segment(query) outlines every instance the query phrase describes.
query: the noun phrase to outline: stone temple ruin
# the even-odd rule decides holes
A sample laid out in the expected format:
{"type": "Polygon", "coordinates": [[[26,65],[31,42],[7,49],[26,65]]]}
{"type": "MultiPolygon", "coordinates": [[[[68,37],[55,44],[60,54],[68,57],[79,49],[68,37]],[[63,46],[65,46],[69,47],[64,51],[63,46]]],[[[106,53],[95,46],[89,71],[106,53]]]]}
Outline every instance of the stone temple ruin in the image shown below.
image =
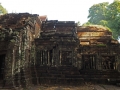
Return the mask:
{"type": "Polygon", "coordinates": [[[112,39],[112,32],[105,28],[100,26],[79,26],[73,21],[65,21],[51,20],[47,20],[46,16],[40,16],[36,14],[22,13],[13,13],[11,14],[7,14],[0,17],[0,73],[0,84],[4,87],[26,87],[30,85],[49,84],[77,84],[88,81],[92,82],[101,83],[109,83],[109,81],[114,81],[114,83],[119,82],[120,76],[120,54],[119,56],[120,50],[120,45],[117,40],[112,39]]]}

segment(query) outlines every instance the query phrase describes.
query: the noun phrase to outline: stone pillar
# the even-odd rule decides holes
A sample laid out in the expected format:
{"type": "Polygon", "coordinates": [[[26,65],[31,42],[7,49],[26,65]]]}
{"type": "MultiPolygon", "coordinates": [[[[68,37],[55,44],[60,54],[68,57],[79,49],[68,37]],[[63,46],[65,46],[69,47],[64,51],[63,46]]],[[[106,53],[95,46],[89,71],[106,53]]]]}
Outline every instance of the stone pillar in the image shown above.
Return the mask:
{"type": "Polygon", "coordinates": [[[117,69],[116,65],[117,59],[118,56],[115,56],[114,68],[116,71],[117,69]]]}
{"type": "Polygon", "coordinates": [[[101,54],[98,54],[97,56],[96,63],[97,67],[96,65],[96,69],[101,70],[103,69],[102,60],[101,54]]]}
{"type": "Polygon", "coordinates": [[[41,50],[39,50],[39,60],[40,64],[39,62],[40,66],[42,62],[41,61],[41,50]]]}
{"type": "Polygon", "coordinates": [[[45,65],[45,51],[43,49],[43,57],[42,62],[43,60],[43,65],[45,65]]]}
{"type": "Polygon", "coordinates": [[[3,81],[4,86],[9,87],[13,87],[13,84],[15,87],[14,82],[14,76],[12,74],[12,70],[13,72],[12,67],[12,61],[13,57],[12,53],[12,49],[8,49],[5,59],[5,65],[4,70],[5,74],[4,83],[3,81]]]}
{"type": "Polygon", "coordinates": [[[12,61],[12,80],[13,78],[12,82],[14,87],[15,87],[14,76],[14,72],[15,60],[15,50],[13,48],[13,52],[12,61]]]}
{"type": "Polygon", "coordinates": [[[72,61],[72,65],[74,65],[74,50],[72,50],[72,59],[71,57],[72,61]]]}
{"type": "Polygon", "coordinates": [[[58,66],[60,61],[59,60],[59,50],[60,49],[56,48],[57,52],[56,50],[56,65],[58,66]]]}
{"type": "Polygon", "coordinates": [[[60,49],[60,66],[62,62],[62,51],[60,49]]]}
{"type": "Polygon", "coordinates": [[[41,64],[42,66],[43,64],[43,51],[41,49],[40,54],[41,54],[40,56],[41,60],[40,58],[41,64]]]}
{"type": "Polygon", "coordinates": [[[53,52],[52,61],[52,65],[54,65],[54,50],[53,48],[53,52]]]}
{"type": "Polygon", "coordinates": [[[58,65],[60,65],[60,50],[58,50],[58,65]]]}
{"type": "Polygon", "coordinates": [[[44,53],[44,64],[47,65],[47,50],[45,50],[44,53]]]}
{"type": "Polygon", "coordinates": [[[74,52],[75,64],[76,68],[77,66],[77,49],[75,49],[74,52]]]}
{"type": "Polygon", "coordinates": [[[47,54],[47,58],[48,56],[47,60],[49,66],[50,64],[50,53],[48,49],[47,54]]]}
{"type": "Polygon", "coordinates": [[[54,49],[54,65],[57,66],[58,66],[59,62],[59,55],[58,48],[54,49]]]}

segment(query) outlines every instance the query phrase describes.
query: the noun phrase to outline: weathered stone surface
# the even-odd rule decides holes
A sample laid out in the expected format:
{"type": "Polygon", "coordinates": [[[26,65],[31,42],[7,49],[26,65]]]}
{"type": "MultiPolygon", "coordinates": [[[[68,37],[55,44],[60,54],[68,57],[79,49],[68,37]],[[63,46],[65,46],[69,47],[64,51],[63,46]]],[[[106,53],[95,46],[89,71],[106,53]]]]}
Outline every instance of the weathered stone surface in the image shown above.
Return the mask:
{"type": "Polygon", "coordinates": [[[45,19],[45,18],[41,20],[39,16],[35,14],[24,13],[20,13],[16,14],[12,13],[13,14],[7,14],[0,17],[0,56],[1,62],[4,66],[0,73],[3,73],[3,86],[20,87],[27,87],[33,84],[35,85],[45,83],[51,83],[49,82],[58,83],[72,83],[77,84],[86,81],[93,81],[98,82],[102,80],[104,83],[110,81],[114,83],[119,82],[119,78],[120,72],[119,74],[120,57],[119,52],[120,54],[120,46],[117,40],[112,39],[112,33],[107,29],[102,27],[96,26],[77,27],[75,21],[67,21],[49,20],[45,19]]]}

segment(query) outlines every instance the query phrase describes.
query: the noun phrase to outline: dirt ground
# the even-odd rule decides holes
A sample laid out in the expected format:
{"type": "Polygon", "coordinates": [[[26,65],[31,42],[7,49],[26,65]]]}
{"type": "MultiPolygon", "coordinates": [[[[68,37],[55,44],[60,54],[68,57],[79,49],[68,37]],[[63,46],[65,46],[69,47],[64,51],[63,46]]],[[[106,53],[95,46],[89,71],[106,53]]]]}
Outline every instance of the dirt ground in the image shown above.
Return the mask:
{"type": "Polygon", "coordinates": [[[37,86],[29,87],[29,89],[17,89],[20,90],[120,90],[120,87],[114,85],[110,85],[98,84],[83,84],[85,85],[73,86],[67,86],[63,85],[65,86],[61,85],[63,86],[53,85],[55,86],[51,85],[43,85],[37,86]]]}
{"type": "Polygon", "coordinates": [[[28,89],[17,88],[16,86],[16,89],[0,89],[1,90],[120,90],[120,86],[110,85],[99,84],[95,84],[85,83],[87,84],[74,86],[66,85],[68,86],[64,85],[59,86],[57,85],[45,85],[33,86],[26,88],[28,89]]]}

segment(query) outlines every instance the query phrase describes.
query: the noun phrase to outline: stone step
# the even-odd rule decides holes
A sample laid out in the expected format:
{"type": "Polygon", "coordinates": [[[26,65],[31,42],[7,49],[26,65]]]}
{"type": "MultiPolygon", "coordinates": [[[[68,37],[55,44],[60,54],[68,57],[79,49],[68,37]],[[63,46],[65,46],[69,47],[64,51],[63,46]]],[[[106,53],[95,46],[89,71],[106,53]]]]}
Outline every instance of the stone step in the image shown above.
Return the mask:
{"type": "Polygon", "coordinates": [[[57,84],[62,83],[60,84],[64,84],[67,83],[65,84],[72,83],[76,83],[77,85],[78,81],[80,83],[84,81],[84,79],[82,78],[62,78],[48,77],[44,78],[46,77],[40,77],[39,79],[39,83],[43,83],[48,84],[46,83],[53,84],[51,83],[57,84]]]}
{"type": "Polygon", "coordinates": [[[47,83],[52,84],[50,83],[58,84],[62,84],[77,83],[81,83],[87,81],[101,83],[109,83],[109,79],[111,79],[116,80],[118,77],[119,73],[117,71],[113,70],[107,70],[103,71],[97,70],[79,70],[75,67],[69,66],[65,66],[53,67],[39,66],[41,67],[36,66],[35,68],[36,72],[33,72],[32,73],[32,78],[33,76],[32,80],[33,84],[36,84],[38,80],[40,82],[38,83],[44,84],[42,83],[47,84],[47,83]],[[36,74],[35,74],[37,71],[37,76],[36,78],[36,74]]]}
{"type": "Polygon", "coordinates": [[[57,78],[61,77],[70,78],[119,78],[117,76],[111,75],[112,76],[108,75],[110,76],[106,75],[75,75],[61,74],[39,74],[38,78],[39,77],[53,77],[57,78]]]}
{"type": "MultiPolygon", "coordinates": [[[[52,72],[51,71],[47,72],[37,72],[37,74],[41,76],[44,76],[49,75],[47,76],[54,75],[80,75],[80,73],[78,72],[58,72],[60,71],[54,72],[56,71],[52,72]]],[[[34,73],[34,75],[35,75],[35,74],[34,73]]]]}
{"type": "Polygon", "coordinates": [[[0,86],[0,90],[14,90],[14,88],[11,88],[7,87],[9,88],[0,86]]]}
{"type": "Polygon", "coordinates": [[[89,69],[85,70],[78,70],[81,72],[113,72],[118,73],[118,71],[116,70],[111,70],[113,69],[109,70],[98,70],[92,69],[89,69]]]}
{"type": "Polygon", "coordinates": [[[32,84],[37,85],[37,78],[35,77],[33,77],[31,78],[32,84]]]}
{"type": "Polygon", "coordinates": [[[102,75],[104,76],[94,75],[89,76],[91,75],[83,75],[80,77],[86,78],[84,79],[91,78],[99,78],[97,79],[101,78],[105,79],[112,78],[116,78],[118,77],[112,76],[106,76],[102,75]]]}
{"type": "Polygon", "coordinates": [[[45,73],[37,73],[37,76],[40,77],[51,77],[51,74],[45,73]]]}
{"type": "Polygon", "coordinates": [[[81,75],[65,75],[65,78],[76,78],[74,79],[79,78],[83,78],[83,76],[81,75]]]}
{"type": "Polygon", "coordinates": [[[68,74],[73,75],[71,74],[79,75],[79,71],[76,67],[70,66],[65,66],[53,67],[49,67],[41,66],[37,68],[36,69],[37,72],[40,76],[40,73],[44,74],[46,77],[47,73],[49,77],[49,74],[61,74],[65,75],[68,74]],[[42,68],[41,69],[41,67],[42,67],[42,68]],[[46,68],[43,68],[44,67],[46,68]]]}
{"type": "Polygon", "coordinates": [[[69,70],[74,71],[78,70],[78,69],[74,67],[69,68],[63,67],[65,68],[60,68],[59,66],[58,70],[69,70]]]}
{"type": "Polygon", "coordinates": [[[49,69],[51,67],[47,66],[35,66],[30,68],[38,68],[45,69],[49,69]]]}
{"type": "Polygon", "coordinates": [[[59,71],[47,70],[47,71],[35,70],[39,73],[49,73],[58,74],[62,74],[60,73],[65,74],[80,74],[80,72],[78,71],[59,71]]]}
{"type": "Polygon", "coordinates": [[[64,70],[60,69],[62,70],[56,69],[46,69],[36,68],[36,71],[43,72],[67,72],[65,71],[69,72],[73,71],[71,72],[79,72],[79,70],[75,70],[67,69],[69,70],[63,69],[64,70]]]}
{"type": "Polygon", "coordinates": [[[113,74],[118,76],[119,74],[120,76],[120,73],[116,71],[90,71],[84,70],[86,71],[83,70],[78,71],[81,73],[79,74],[83,74],[96,75],[108,75],[113,74]]]}
{"type": "Polygon", "coordinates": [[[62,74],[70,74],[70,75],[74,74],[78,74],[79,75],[81,73],[74,71],[62,71],[62,74]]]}
{"type": "Polygon", "coordinates": [[[47,70],[47,73],[56,74],[61,74],[63,72],[59,71],[55,70],[57,71],[47,70]]]}
{"type": "Polygon", "coordinates": [[[36,75],[39,77],[66,77],[64,76],[68,77],[66,76],[71,77],[69,76],[73,77],[77,76],[80,77],[84,77],[81,75],[69,75],[65,74],[67,75],[63,74],[45,74],[41,73],[40,75],[40,73],[36,75]]]}

